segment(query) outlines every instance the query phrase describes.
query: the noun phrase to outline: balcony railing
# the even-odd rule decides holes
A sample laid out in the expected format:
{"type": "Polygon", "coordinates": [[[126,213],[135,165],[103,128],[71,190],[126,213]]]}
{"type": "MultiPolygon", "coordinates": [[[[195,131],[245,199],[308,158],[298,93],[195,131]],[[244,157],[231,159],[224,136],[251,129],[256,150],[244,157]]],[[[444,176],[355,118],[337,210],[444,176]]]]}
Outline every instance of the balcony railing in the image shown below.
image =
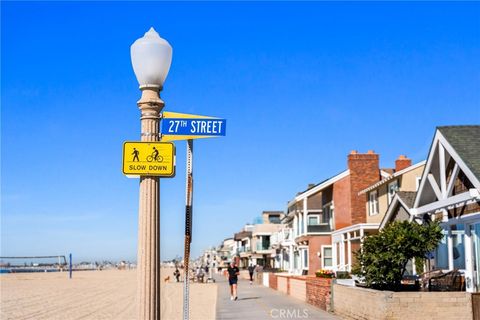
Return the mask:
{"type": "Polygon", "coordinates": [[[327,223],[320,223],[322,224],[314,225],[307,225],[307,233],[316,233],[327,232],[331,232],[332,230],[329,224],[327,223]]]}
{"type": "Polygon", "coordinates": [[[241,246],[243,247],[239,247],[237,250],[238,253],[247,252],[251,251],[250,250],[250,247],[248,246],[241,246]]]}
{"type": "Polygon", "coordinates": [[[257,243],[256,248],[257,251],[270,250],[271,248],[271,246],[263,244],[264,243],[257,243]]]}

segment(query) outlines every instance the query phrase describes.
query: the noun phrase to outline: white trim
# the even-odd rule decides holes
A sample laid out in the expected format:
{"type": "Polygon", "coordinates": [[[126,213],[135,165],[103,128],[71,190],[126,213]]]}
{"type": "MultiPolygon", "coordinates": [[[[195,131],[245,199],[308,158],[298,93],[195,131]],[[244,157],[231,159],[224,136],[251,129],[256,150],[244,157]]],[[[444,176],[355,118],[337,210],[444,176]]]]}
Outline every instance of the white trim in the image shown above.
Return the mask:
{"type": "MultiPolygon", "coordinates": [[[[440,130],[437,129],[435,133],[431,148],[427,159],[427,163],[423,173],[420,187],[414,204],[414,208],[418,208],[423,190],[426,182],[426,177],[430,172],[430,170],[437,147],[439,145],[439,152],[443,149],[447,151],[451,157],[474,186],[476,188],[480,190],[480,182],[477,178],[471,171],[447,140],[441,133],[440,130]]],[[[433,202],[427,205],[433,205],[438,202],[433,202]]]]}
{"type": "Polygon", "coordinates": [[[316,193],[320,191],[350,174],[349,168],[339,174],[314,187],[298,195],[292,200],[289,202],[287,206],[289,207],[299,201],[316,193]]]}
{"type": "Polygon", "coordinates": [[[471,213],[461,216],[453,218],[451,218],[446,222],[442,222],[442,225],[449,225],[462,224],[462,223],[466,224],[479,223],[480,221],[480,210],[479,212],[471,213]]]}
{"type": "Polygon", "coordinates": [[[439,132],[439,130],[437,129],[434,136],[430,150],[428,154],[427,160],[422,176],[420,184],[414,203],[414,208],[418,207],[420,199],[420,196],[424,188],[424,186],[427,180],[427,176],[430,171],[431,166],[433,161],[433,156],[437,148],[439,132]]]}
{"type": "Polygon", "coordinates": [[[454,267],[453,248],[453,240],[451,226],[447,226],[447,244],[448,262],[448,269],[453,271],[454,267]]]}
{"type": "Polygon", "coordinates": [[[362,224],[357,224],[345,227],[336,231],[332,232],[332,236],[334,236],[341,235],[341,234],[353,231],[361,230],[366,229],[373,230],[378,229],[379,225],[378,223],[360,223],[362,224]]]}
{"type": "Polygon", "coordinates": [[[303,227],[304,233],[302,234],[306,234],[308,233],[307,229],[307,225],[308,207],[308,203],[307,198],[304,198],[303,203],[303,227]]]}
{"type": "Polygon", "coordinates": [[[346,271],[351,271],[352,258],[351,245],[351,237],[350,233],[347,233],[347,254],[348,270],[346,271]]]}
{"type": "Polygon", "coordinates": [[[442,144],[440,144],[439,149],[439,163],[440,177],[440,181],[441,199],[445,199],[447,197],[446,194],[446,174],[445,153],[445,149],[442,144]]]}
{"type": "Polygon", "coordinates": [[[380,175],[384,178],[388,178],[393,175],[383,170],[380,170],[380,175]]]}
{"type": "Polygon", "coordinates": [[[418,192],[422,177],[421,176],[417,176],[415,177],[416,187],[415,192],[418,192]]]}
{"type": "Polygon", "coordinates": [[[457,153],[452,146],[451,146],[443,135],[440,134],[439,139],[442,143],[442,144],[447,151],[454,160],[455,162],[459,164],[460,168],[474,186],[476,188],[480,190],[480,182],[477,178],[471,171],[469,167],[465,164],[463,160],[457,153]]]}
{"type": "Polygon", "coordinates": [[[455,163],[454,167],[452,171],[451,178],[447,187],[447,197],[450,197],[452,193],[455,183],[456,180],[460,169],[458,163],[455,162],[455,163]]]}
{"type": "Polygon", "coordinates": [[[434,174],[429,173],[427,176],[427,177],[434,192],[437,198],[437,201],[444,199],[441,190],[436,181],[433,175],[434,174]]]}
{"type": "Polygon", "coordinates": [[[386,178],[364,189],[357,194],[359,195],[364,194],[378,187],[391,180],[404,174],[405,173],[418,168],[426,164],[426,160],[424,160],[420,162],[403,169],[391,175],[390,175],[386,178]]]}
{"type": "Polygon", "coordinates": [[[474,292],[475,286],[473,279],[474,279],[473,275],[474,269],[474,264],[473,257],[474,259],[473,245],[473,241],[471,233],[471,228],[473,224],[464,223],[464,243],[465,265],[465,269],[466,269],[465,273],[466,291],[469,292],[474,292]]]}
{"type": "Polygon", "coordinates": [[[387,223],[390,219],[393,213],[393,208],[395,208],[398,201],[404,208],[411,217],[412,215],[410,209],[403,201],[399,196],[397,192],[393,198],[392,202],[391,203],[388,208],[388,209],[379,226],[379,230],[383,229],[387,223]]]}
{"type": "MultiPolygon", "coordinates": [[[[421,207],[411,209],[410,211],[413,215],[417,215],[427,213],[433,213],[438,210],[451,207],[455,207],[461,204],[470,200],[474,200],[476,198],[472,198],[470,192],[466,190],[466,192],[438,201],[433,202],[425,205],[421,207]]],[[[418,199],[418,194],[417,197],[418,199]]]]}

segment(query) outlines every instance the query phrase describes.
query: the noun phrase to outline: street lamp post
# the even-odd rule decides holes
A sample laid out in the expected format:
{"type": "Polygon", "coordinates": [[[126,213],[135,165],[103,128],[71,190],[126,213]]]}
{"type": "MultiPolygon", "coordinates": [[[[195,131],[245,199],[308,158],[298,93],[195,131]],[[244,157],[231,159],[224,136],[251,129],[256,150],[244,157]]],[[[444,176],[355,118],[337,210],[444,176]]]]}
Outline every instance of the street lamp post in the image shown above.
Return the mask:
{"type": "MultiPolygon", "coordinates": [[[[159,177],[151,176],[141,176],[140,181],[139,210],[138,239],[137,270],[137,288],[138,320],[160,320],[160,184],[159,177]]],[[[141,141],[159,141],[159,131],[160,113],[164,106],[164,102],[160,99],[160,92],[170,67],[172,56],[172,49],[168,42],[160,37],[152,27],[143,37],[135,41],[131,47],[131,57],[133,68],[142,92],[141,98],[137,103],[141,113],[141,141]]]]}

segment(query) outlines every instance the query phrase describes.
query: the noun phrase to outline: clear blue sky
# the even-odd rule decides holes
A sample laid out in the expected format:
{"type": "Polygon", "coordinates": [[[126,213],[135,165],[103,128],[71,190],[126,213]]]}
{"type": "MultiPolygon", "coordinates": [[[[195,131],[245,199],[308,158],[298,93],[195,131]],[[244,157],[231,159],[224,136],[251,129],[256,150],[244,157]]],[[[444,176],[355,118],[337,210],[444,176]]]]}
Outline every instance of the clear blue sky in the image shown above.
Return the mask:
{"type": "MultiPolygon", "coordinates": [[[[77,259],[136,259],[138,204],[138,180],[125,178],[121,172],[122,141],[139,139],[139,112],[136,105],[140,92],[130,62],[130,45],[152,26],[173,46],[173,61],[162,96],[166,103],[165,110],[223,117],[228,119],[227,137],[195,142],[194,176],[195,180],[193,236],[193,255],[233,234],[265,210],[286,210],[286,202],[310,183],[318,182],[345,169],[347,152],[354,149],[364,153],[371,148],[381,155],[381,165],[388,168],[399,154],[406,154],[416,162],[425,159],[436,125],[480,123],[480,3],[287,3],[199,3],[51,2],[47,3],[1,2],[1,255],[44,255],[73,253],[77,259]]],[[[183,254],[185,163],[185,142],[177,142],[177,177],[161,181],[161,251],[163,260],[183,254]]]]}

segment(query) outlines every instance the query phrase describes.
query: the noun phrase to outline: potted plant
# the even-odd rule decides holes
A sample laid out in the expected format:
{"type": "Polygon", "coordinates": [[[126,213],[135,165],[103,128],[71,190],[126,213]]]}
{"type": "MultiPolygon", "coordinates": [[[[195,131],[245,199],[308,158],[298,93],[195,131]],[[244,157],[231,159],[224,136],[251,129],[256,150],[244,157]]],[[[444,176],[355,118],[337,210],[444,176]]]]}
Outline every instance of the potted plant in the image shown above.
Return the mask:
{"type": "Polygon", "coordinates": [[[334,272],[330,270],[320,269],[315,272],[316,276],[322,278],[333,278],[334,276],[334,272]]]}

